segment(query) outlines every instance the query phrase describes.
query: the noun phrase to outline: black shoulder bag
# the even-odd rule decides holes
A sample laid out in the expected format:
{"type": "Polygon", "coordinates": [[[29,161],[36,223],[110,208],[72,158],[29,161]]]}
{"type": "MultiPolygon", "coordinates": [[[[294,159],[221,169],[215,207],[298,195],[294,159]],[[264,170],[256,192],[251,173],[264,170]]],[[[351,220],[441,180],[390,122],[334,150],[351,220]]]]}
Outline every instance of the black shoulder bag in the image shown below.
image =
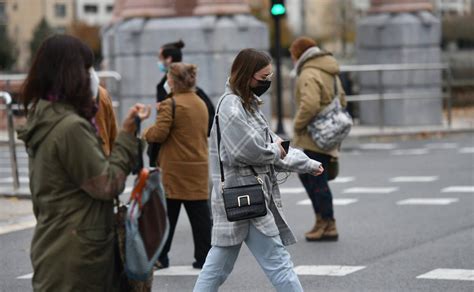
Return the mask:
{"type": "Polygon", "coordinates": [[[257,183],[248,185],[226,188],[224,183],[225,181],[224,170],[220,154],[220,144],[221,136],[219,124],[219,111],[220,103],[215,117],[216,121],[218,156],[220,165],[222,193],[228,221],[237,221],[264,216],[267,214],[267,210],[263,188],[263,180],[258,175],[252,166],[249,166],[253,172],[257,183]]]}

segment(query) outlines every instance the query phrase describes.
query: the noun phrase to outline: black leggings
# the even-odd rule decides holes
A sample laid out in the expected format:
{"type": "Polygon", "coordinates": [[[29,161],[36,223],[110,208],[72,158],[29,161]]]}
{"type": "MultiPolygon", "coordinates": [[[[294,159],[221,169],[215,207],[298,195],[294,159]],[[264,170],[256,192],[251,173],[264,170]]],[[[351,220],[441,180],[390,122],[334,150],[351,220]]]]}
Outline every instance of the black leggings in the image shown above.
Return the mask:
{"type": "Polygon", "coordinates": [[[308,194],[309,198],[311,199],[313,208],[315,213],[320,213],[323,219],[334,219],[333,200],[331,191],[329,187],[328,180],[328,175],[326,171],[328,168],[328,166],[331,156],[324,154],[311,151],[305,149],[304,153],[314,160],[321,162],[325,170],[322,174],[318,176],[314,176],[310,174],[299,174],[299,177],[308,194]]]}

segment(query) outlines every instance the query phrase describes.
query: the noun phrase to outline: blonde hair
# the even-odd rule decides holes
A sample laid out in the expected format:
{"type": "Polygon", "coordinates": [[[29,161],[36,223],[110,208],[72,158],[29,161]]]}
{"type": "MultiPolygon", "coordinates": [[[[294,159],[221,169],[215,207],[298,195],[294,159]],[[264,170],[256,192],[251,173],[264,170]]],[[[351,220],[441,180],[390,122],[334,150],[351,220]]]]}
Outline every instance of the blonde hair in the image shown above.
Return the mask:
{"type": "Polygon", "coordinates": [[[173,92],[178,93],[193,91],[195,90],[197,70],[197,66],[193,64],[189,64],[183,63],[177,62],[179,63],[174,63],[170,64],[168,72],[173,80],[173,92]]]}

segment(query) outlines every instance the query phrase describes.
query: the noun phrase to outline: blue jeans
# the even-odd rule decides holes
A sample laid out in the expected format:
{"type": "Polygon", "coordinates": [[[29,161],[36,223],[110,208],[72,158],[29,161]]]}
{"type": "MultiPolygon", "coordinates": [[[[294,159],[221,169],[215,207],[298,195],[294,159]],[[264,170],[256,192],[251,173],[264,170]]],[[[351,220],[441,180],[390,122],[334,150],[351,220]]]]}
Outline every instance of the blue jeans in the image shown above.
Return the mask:
{"type": "MultiPolygon", "coordinates": [[[[333,197],[328,183],[328,175],[326,171],[319,176],[315,176],[308,174],[299,174],[299,177],[308,194],[308,195],[311,200],[313,208],[315,213],[320,213],[323,219],[334,219],[333,201],[333,197]]],[[[305,150],[305,154],[310,158],[318,161],[322,163],[324,169],[328,170],[328,166],[331,156],[324,154],[311,151],[305,150]]]]}
{"type": "MultiPolygon", "coordinates": [[[[250,223],[249,233],[244,241],[269,279],[278,292],[298,292],[303,290],[299,280],[293,269],[293,265],[288,252],[281,242],[279,235],[271,237],[266,236],[259,231],[250,223]]],[[[193,290],[195,292],[212,292],[217,291],[227,278],[231,272],[240,250],[242,244],[225,247],[212,246],[209,252],[202,270],[200,273],[193,290]]]]}

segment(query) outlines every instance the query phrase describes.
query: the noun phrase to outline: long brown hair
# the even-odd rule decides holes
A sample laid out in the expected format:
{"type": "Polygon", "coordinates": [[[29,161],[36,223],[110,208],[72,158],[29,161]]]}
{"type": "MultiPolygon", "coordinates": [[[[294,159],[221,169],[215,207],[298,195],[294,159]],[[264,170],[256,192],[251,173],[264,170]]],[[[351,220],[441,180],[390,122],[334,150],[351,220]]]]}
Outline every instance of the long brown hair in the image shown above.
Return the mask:
{"type": "Polygon", "coordinates": [[[62,102],[72,105],[78,114],[88,120],[90,120],[94,117],[96,110],[95,102],[93,101],[90,83],[90,75],[88,69],[93,66],[94,58],[93,53],[91,49],[79,39],[68,35],[53,35],[44,41],[35,56],[24,85],[21,98],[26,114],[30,105],[34,108],[40,99],[50,100],[54,102],[62,102]]]}
{"type": "Polygon", "coordinates": [[[270,64],[272,61],[271,57],[265,52],[249,48],[250,49],[245,49],[239,52],[232,65],[231,69],[231,73],[229,81],[232,91],[241,97],[243,100],[244,109],[251,110],[251,105],[254,98],[254,95],[250,88],[250,84],[254,74],[270,64]]]}

